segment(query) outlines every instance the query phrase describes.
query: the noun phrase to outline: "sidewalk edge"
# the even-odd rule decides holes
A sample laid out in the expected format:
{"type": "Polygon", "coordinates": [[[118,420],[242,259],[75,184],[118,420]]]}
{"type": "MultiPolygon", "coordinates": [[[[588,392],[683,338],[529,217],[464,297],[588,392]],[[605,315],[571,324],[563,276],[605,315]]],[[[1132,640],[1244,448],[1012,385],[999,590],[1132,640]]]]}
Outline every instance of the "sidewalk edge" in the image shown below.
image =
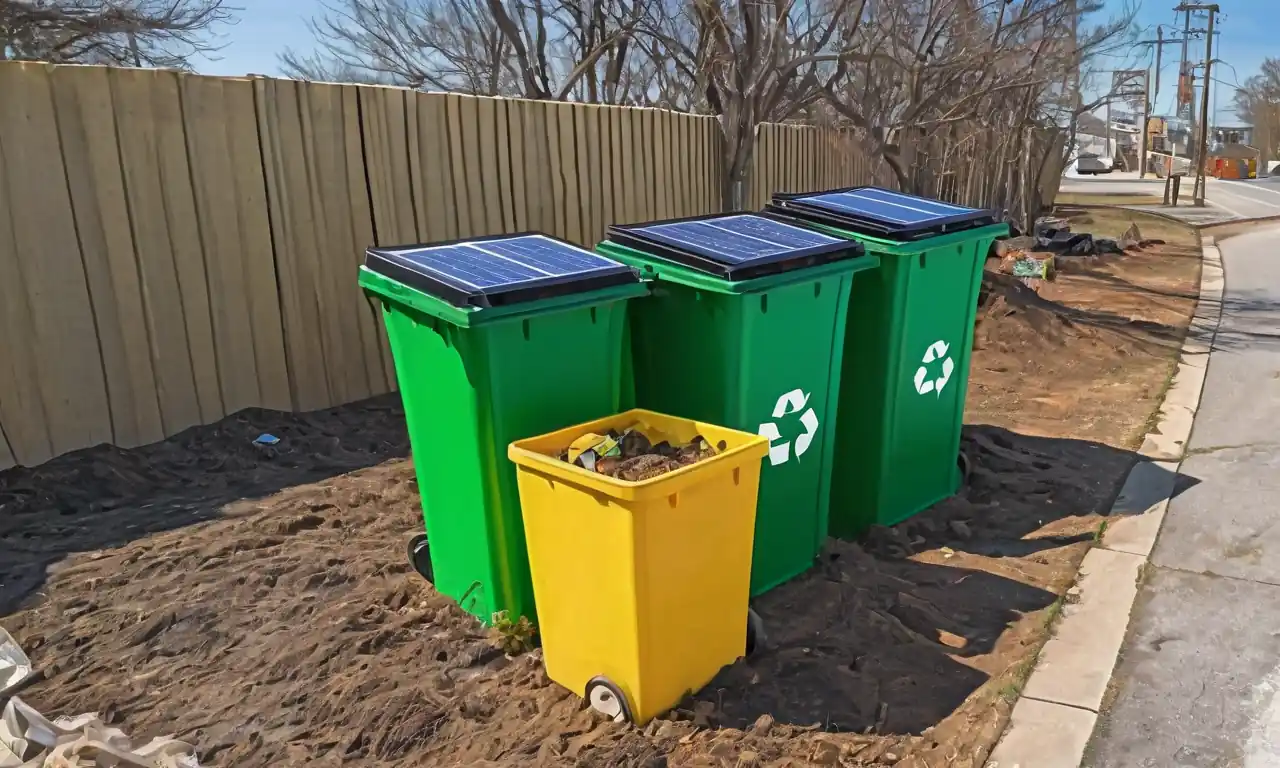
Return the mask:
{"type": "Polygon", "coordinates": [[[1108,518],[1109,525],[1097,547],[1083,560],[1073,593],[1079,598],[1066,607],[1041,652],[1005,731],[986,763],[986,768],[1077,768],[1083,759],[1128,627],[1129,619],[1148,562],[1176,484],[1177,471],[1188,447],[1207,372],[1209,355],[1221,320],[1224,284],[1221,253],[1213,236],[1201,234],[1202,263],[1199,296],[1169,389],[1161,405],[1156,428],[1144,438],[1140,461],[1132,468],[1108,518]]]}

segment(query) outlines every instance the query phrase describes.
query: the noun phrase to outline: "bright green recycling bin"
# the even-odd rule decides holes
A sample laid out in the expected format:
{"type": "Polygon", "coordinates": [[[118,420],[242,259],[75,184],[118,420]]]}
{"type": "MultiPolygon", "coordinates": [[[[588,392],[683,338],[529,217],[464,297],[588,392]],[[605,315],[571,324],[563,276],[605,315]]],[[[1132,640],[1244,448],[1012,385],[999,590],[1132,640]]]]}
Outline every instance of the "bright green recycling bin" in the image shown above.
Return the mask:
{"type": "Polygon", "coordinates": [[[955,493],[962,482],[964,458],[959,452],[976,308],[984,263],[991,242],[1009,231],[994,213],[871,187],[863,187],[804,194],[775,195],[768,210],[813,224],[821,231],[853,238],[881,259],[881,270],[856,281],[850,298],[844,369],[840,390],[841,416],[835,439],[835,466],[831,499],[831,534],[841,537],[855,536],[874,524],[893,525],[955,493]]]}
{"type": "Polygon", "coordinates": [[[425,531],[409,542],[410,563],[439,590],[486,623],[499,610],[536,619],[514,466],[506,459],[509,442],[619,412],[623,376],[622,343],[626,317],[624,300],[647,293],[634,269],[544,235],[530,234],[435,245],[368,249],[359,284],[381,307],[394,359],[423,507],[425,531]]]}
{"type": "Polygon", "coordinates": [[[751,580],[751,594],[760,594],[807,570],[813,563],[828,532],[827,516],[847,301],[855,273],[874,268],[878,261],[851,242],[759,214],[730,214],[608,228],[608,239],[597,247],[600,252],[640,269],[643,276],[655,280],[651,297],[629,304],[631,345],[637,406],[768,436],[771,447],[760,479],[751,580]]]}

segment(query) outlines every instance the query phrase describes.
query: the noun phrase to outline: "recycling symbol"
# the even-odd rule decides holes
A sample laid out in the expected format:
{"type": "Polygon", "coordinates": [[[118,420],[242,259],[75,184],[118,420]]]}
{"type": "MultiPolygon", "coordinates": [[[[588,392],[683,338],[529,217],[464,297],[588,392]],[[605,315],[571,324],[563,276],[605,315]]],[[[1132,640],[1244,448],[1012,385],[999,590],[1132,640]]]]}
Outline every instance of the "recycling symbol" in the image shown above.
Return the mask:
{"type": "MultiPolygon", "coordinates": [[[[795,389],[779,397],[772,412],[772,419],[777,420],[792,414],[801,413],[799,420],[806,431],[794,439],[794,454],[797,459],[809,449],[819,425],[818,417],[812,407],[807,407],[809,396],[800,389],[795,389]]],[[[791,457],[791,442],[776,443],[783,438],[776,422],[766,422],[759,425],[758,434],[765,437],[770,441],[769,454],[770,465],[774,466],[786,463],[791,457]]]]}
{"type": "Polygon", "coordinates": [[[949,345],[943,341],[939,340],[930,345],[923,356],[922,363],[915,373],[914,380],[915,389],[921,396],[934,391],[939,398],[943,389],[948,382],[955,368],[955,364],[951,357],[947,356],[949,345]],[[933,379],[928,378],[929,374],[928,365],[942,358],[941,375],[933,379]]]}

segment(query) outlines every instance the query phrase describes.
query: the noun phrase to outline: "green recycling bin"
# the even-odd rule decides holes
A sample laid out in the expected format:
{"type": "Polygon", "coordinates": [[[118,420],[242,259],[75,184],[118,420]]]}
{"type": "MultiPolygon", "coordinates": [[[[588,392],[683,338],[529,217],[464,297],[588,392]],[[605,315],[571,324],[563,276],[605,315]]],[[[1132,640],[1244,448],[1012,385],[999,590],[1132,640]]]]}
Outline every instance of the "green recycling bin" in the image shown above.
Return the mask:
{"type": "Polygon", "coordinates": [[[506,459],[509,442],[619,412],[623,374],[622,348],[626,300],[648,292],[634,269],[539,233],[436,244],[368,249],[358,282],[381,308],[397,372],[423,508],[425,531],[409,540],[410,563],[439,590],[486,623],[499,611],[536,620],[514,465],[506,459]]]}
{"type": "Polygon", "coordinates": [[[986,256],[993,240],[1010,232],[993,211],[974,209],[873,187],[860,187],[805,194],[775,195],[767,210],[816,226],[821,231],[853,238],[882,261],[879,271],[855,282],[850,299],[844,372],[841,378],[841,417],[835,439],[835,475],[832,483],[830,531],[838,537],[853,537],[874,524],[893,525],[957,492],[968,464],[959,451],[977,300],[986,256]]]}
{"type": "Polygon", "coordinates": [[[651,298],[631,303],[629,334],[637,406],[767,436],[771,444],[760,480],[751,577],[751,594],[758,595],[809,569],[827,535],[827,516],[847,301],[855,273],[874,268],[878,262],[855,243],[761,214],[731,214],[612,227],[598,251],[638,268],[644,277],[654,280],[651,298]]]}

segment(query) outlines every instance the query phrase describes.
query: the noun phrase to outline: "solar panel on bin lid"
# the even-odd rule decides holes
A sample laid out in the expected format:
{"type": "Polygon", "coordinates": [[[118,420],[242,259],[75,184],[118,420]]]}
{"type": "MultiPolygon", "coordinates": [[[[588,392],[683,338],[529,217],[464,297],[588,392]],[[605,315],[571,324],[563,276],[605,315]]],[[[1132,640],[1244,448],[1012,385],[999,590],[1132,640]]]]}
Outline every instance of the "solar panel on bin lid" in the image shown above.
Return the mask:
{"type": "Polygon", "coordinates": [[[840,220],[853,222],[881,233],[918,236],[949,231],[955,228],[977,226],[996,222],[993,211],[976,209],[875,187],[860,187],[808,194],[775,195],[774,206],[803,216],[804,211],[828,213],[840,220]]]}
{"type": "Polygon", "coordinates": [[[743,279],[777,269],[780,264],[822,257],[857,255],[857,246],[844,239],[759,214],[724,214],[609,228],[610,238],[622,244],[647,250],[658,249],[661,255],[710,273],[733,279],[743,279]]]}
{"type": "Polygon", "coordinates": [[[720,218],[659,223],[635,227],[632,231],[647,234],[653,239],[690,250],[717,261],[736,264],[804,249],[843,242],[839,238],[758,216],[744,214],[727,216],[720,218]]]}
{"type": "Polygon", "coordinates": [[[634,281],[639,279],[630,268],[600,255],[541,234],[522,234],[435,245],[418,245],[368,249],[365,264],[373,270],[460,305],[488,306],[634,281]]]}

